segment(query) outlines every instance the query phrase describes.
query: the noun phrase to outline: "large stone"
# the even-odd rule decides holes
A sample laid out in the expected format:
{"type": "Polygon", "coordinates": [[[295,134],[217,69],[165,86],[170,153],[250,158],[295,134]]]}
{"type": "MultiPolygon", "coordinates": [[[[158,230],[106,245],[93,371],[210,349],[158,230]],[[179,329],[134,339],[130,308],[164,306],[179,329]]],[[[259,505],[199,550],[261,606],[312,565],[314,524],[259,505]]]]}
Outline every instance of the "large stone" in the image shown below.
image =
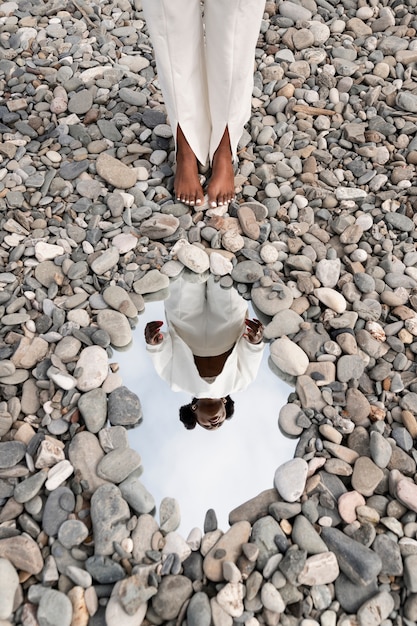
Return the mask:
{"type": "Polygon", "coordinates": [[[134,186],[137,181],[137,171],[133,168],[126,165],[120,161],[104,152],[97,157],[96,164],[97,173],[107,182],[117,188],[124,189],[128,189],[134,186]]]}
{"type": "Polygon", "coordinates": [[[76,434],[70,443],[68,453],[70,461],[76,471],[84,482],[83,487],[87,495],[91,494],[100,486],[107,482],[97,475],[97,468],[98,464],[104,455],[103,451],[96,436],[92,433],[85,431],[76,434]]]}
{"type": "Polygon", "coordinates": [[[121,386],[110,393],[108,397],[108,418],[111,424],[114,426],[120,425],[126,428],[130,428],[137,425],[142,418],[142,410],[140,401],[137,395],[124,386],[121,386]]]}
{"type": "Polygon", "coordinates": [[[40,626],[70,626],[73,615],[73,611],[71,602],[65,594],[59,591],[51,589],[47,589],[41,596],[39,603],[37,614],[37,619],[40,626]]]}
{"type": "Polygon", "coordinates": [[[305,352],[295,343],[285,336],[283,336],[272,343],[270,347],[271,357],[273,361],[281,371],[290,375],[297,376],[305,374],[309,364],[309,359],[305,352]]]}
{"type": "Polygon", "coordinates": [[[114,551],[114,541],[119,543],[130,535],[126,525],[130,518],[129,506],[123,498],[119,489],[114,484],[106,484],[98,488],[93,495],[91,499],[91,516],[94,533],[94,549],[95,555],[111,555],[114,551]]]}
{"type": "Polygon", "coordinates": [[[324,528],[322,530],[322,538],[327,545],[330,551],[335,552],[341,571],[353,582],[360,585],[367,585],[371,583],[380,572],[382,568],[382,563],[380,558],[374,551],[360,543],[349,537],[339,530],[335,528],[324,528]]]}
{"type": "Polygon", "coordinates": [[[19,586],[19,578],[16,570],[8,559],[0,558],[0,580],[2,581],[0,587],[0,620],[5,620],[11,616],[13,610],[15,595],[19,586]]]}
{"type": "Polygon", "coordinates": [[[225,561],[235,563],[240,555],[242,550],[242,545],[248,541],[251,533],[251,527],[248,521],[242,521],[235,524],[222,536],[205,557],[203,566],[204,572],[208,579],[215,582],[219,582],[223,580],[223,564],[225,561]]]}
{"type": "Polygon", "coordinates": [[[80,391],[88,391],[100,387],[106,378],[108,373],[108,359],[106,351],[102,348],[98,346],[88,346],[82,350],[76,366],[81,372],[77,379],[77,386],[80,391]]]}
{"type": "Polygon", "coordinates": [[[105,330],[109,335],[111,344],[116,348],[128,346],[132,340],[132,333],[130,325],[126,316],[118,311],[114,310],[102,310],[97,313],[97,323],[100,329],[105,330]]]}
{"type": "Polygon", "coordinates": [[[107,416],[107,397],[105,393],[101,388],[98,388],[82,394],[78,402],[78,407],[84,420],[88,430],[93,433],[97,433],[104,427],[107,416]]]}
{"type": "Polygon", "coordinates": [[[283,464],[276,470],[274,478],[274,484],[281,497],[287,502],[294,502],[300,498],[304,490],[307,478],[308,466],[307,462],[301,458],[295,458],[283,464]]]}
{"type": "Polygon", "coordinates": [[[325,552],[320,554],[316,554],[308,558],[307,559],[303,569],[299,575],[298,578],[299,583],[310,586],[317,585],[325,585],[334,582],[339,575],[339,567],[337,558],[333,552],[325,552]]]}
{"type": "Polygon", "coordinates": [[[152,607],[157,616],[163,620],[175,620],[178,616],[185,602],[191,597],[193,590],[191,581],[183,575],[166,575],[162,580],[158,588],[158,592],[152,599],[152,607]]]}
{"type": "Polygon", "coordinates": [[[30,574],[36,575],[40,573],[43,567],[44,563],[40,550],[36,542],[30,537],[26,535],[18,535],[18,536],[0,539],[0,556],[8,560],[17,570],[21,570],[30,574]]]}
{"type": "Polygon", "coordinates": [[[368,457],[362,456],[357,459],[355,463],[352,478],[352,487],[358,492],[365,496],[370,496],[374,494],[375,489],[384,477],[383,471],[368,457]]]}

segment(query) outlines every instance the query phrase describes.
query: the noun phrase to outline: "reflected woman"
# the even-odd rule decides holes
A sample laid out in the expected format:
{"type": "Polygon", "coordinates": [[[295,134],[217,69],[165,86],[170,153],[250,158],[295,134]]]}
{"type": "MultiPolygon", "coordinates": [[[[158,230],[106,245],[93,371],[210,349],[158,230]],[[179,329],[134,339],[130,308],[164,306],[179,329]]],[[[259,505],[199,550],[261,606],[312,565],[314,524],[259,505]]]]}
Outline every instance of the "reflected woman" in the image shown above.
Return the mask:
{"type": "Polygon", "coordinates": [[[176,144],[176,171],[174,187],[177,200],[191,206],[200,206],[204,201],[204,192],[199,180],[198,162],[205,165],[208,158],[213,172],[207,188],[209,206],[214,207],[228,204],[235,196],[233,163],[237,156],[237,146],[245,124],[250,116],[253,85],[254,53],[266,0],[189,0],[142,0],[143,9],[155,53],[158,75],[176,144]]]}
{"type": "Polygon", "coordinates": [[[192,395],[191,403],[180,408],[180,418],[186,428],[191,430],[197,424],[209,430],[216,429],[233,415],[234,403],[229,394],[245,389],[255,378],[261,362],[264,347],[262,324],[257,320],[248,319],[247,304],[234,289],[224,289],[210,276],[205,283],[190,282],[181,277],[170,284],[170,296],[165,303],[165,311],[169,332],[161,333],[162,321],[149,322],[144,330],[147,348],[157,373],[166,381],[174,391],[184,391],[192,395]]]}

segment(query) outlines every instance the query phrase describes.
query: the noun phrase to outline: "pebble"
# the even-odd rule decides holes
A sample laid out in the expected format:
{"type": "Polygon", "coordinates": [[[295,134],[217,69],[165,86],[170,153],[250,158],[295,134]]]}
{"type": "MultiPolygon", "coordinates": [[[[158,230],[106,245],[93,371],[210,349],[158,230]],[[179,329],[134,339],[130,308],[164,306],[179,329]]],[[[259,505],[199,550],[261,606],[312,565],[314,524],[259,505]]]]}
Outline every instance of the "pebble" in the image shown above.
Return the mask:
{"type": "Polygon", "coordinates": [[[204,572],[208,579],[219,583],[223,578],[223,563],[228,562],[235,563],[241,553],[243,544],[248,542],[250,534],[250,527],[249,523],[245,521],[241,521],[234,524],[219,540],[211,549],[205,557],[203,565],[204,572]]]}
{"type": "Polygon", "coordinates": [[[273,361],[282,372],[295,376],[303,375],[307,370],[309,363],[308,357],[304,351],[295,343],[291,341],[288,337],[285,336],[275,340],[271,345],[270,348],[271,357],[273,361]]]}
{"type": "Polygon", "coordinates": [[[118,311],[110,310],[100,310],[97,315],[97,323],[100,329],[105,331],[109,335],[111,344],[117,348],[125,347],[131,343],[132,339],[132,331],[126,316],[118,311]]]}
{"type": "Polygon", "coordinates": [[[60,625],[65,626],[70,626],[73,614],[71,602],[64,593],[51,589],[50,589],[43,593],[39,602],[37,613],[37,619],[40,625],[41,626],[56,626],[60,625]]]}
{"type": "Polygon", "coordinates": [[[152,609],[158,617],[163,620],[172,620],[176,619],[183,605],[192,595],[192,584],[190,580],[184,576],[180,575],[175,576],[171,575],[166,575],[162,580],[158,588],[158,592],[152,599],[152,609]]]}
{"type": "Polygon", "coordinates": [[[19,578],[15,569],[8,559],[0,558],[0,579],[3,581],[0,589],[0,619],[5,620],[10,617],[13,611],[14,599],[19,586],[19,578]]]}
{"type": "Polygon", "coordinates": [[[108,371],[108,360],[106,351],[102,348],[98,346],[88,346],[82,350],[76,365],[76,369],[82,373],[77,379],[77,386],[80,391],[86,392],[100,387],[107,375],[108,371]]]}
{"type": "Polygon", "coordinates": [[[97,172],[104,180],[115,188],[124,189],[128,189],[134,186],[137,181],[137,173],[135,168],[129,168],[126,164],[104,152],[98,155],[96,163],[97,172]]]}
{"type": "Polygon", "coordinates": [[[280,496],[287,502],[294,502],[300,498],[304,490],[308,471],[308,466],[305,460],[301,458],[296,458],[283,464],[276,470],[274,478],[274,484],[280,496]]]}
{"type": "Polygon", "coordinates": [[[98,433],[105,425],[107,417],[107,397],[102,388],[97,388],[82,394],[78,402],[78,407],[88,430],[93,433],[98,433]]]}
{"type": "Polygon", "coordinates": [[[198,274],[205,272],[210,266],[210,260],[207,254],[202,249],[192,243],[191,245],[184,245],[179,248],[177,254],[178,259],[185,267],[198,274]]]}
{"type": "Polygon", "coordinates": [[[95,555],[103,556],[112,555],[114,550],[113,543],[115,541],[120,542],[129,535],[126,525],[130,517],[128,504],[123,498],[119,489],[113,484],[100,485],[91,498],[91,518],[94,530],[95,542],[94,551],[95,555]]]}

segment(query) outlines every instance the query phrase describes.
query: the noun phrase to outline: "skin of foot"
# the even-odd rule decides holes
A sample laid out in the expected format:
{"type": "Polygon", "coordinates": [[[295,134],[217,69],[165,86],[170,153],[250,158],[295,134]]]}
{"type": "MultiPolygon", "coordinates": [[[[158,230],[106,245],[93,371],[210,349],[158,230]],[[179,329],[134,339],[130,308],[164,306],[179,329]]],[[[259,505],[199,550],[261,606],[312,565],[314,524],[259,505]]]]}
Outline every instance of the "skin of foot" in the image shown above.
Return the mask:
{"type": "MultiPolygon", "coordinates": [[[[177,143],[176,170],[174,188],[176,199],[189,206],[198,206],[202,204],[204,199],[204,193],[200,183],[197,159],[186,139],[180,126],[177,127],[177,143]]],[[[234,177],[229,133],[227,127],[213,157],[212,174],[207,189],[209,206],[213,208],[219,206],[227,205],[235,198],[234,177]]]]}
{"type": "Polygon", "coordinates": [[[198,206],[203,203],[204,193],[200,183],[197,161],[197,159],[193,152],[184,135],[182,130],[178,125],[177,134],[177,143],[176,170],[174,188],[176,199],[189,206],[198,206]]]}
{"type": "Polygon", "coordinates": [[[226,205],[235,198],[234,175],[234,171],[232,161],[232,155],[230,145],[230,139],[228,129],[226,128],[219,145],[213,157],[212,174],[207,188],[209,207],[214,207],[226,205]]]}

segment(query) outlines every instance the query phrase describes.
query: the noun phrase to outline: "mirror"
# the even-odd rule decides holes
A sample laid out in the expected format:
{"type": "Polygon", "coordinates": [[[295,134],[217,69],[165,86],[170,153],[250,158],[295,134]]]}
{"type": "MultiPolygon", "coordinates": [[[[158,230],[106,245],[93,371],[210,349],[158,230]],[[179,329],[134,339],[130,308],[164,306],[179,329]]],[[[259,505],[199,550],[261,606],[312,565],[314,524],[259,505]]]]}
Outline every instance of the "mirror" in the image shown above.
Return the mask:
{"type": "MultiPolygon", "coordinates": [[[[272,477],[277,467],[294,456],[296,441],[288,439],[279,431],[277,423],[280,408],[286,403],[292,388],[277,377],[268,366],[269,349],[260,350],[261,358],[255,356],[255,380],[245,389],[231,394],[235,403],[235,415],[212,433],[197,425],[193,430],[186,430],[179,418],[179,407],[191,402],[191,393],[175,391],[157,374],[144,339],[145,326],[151,321],[164,320],[163,333],[167,334],[166,310],[184,287],[189,293],[202,292],[204,285],[176,280],[171,283],[170,297],[164,302],[148,302],[133,334],[133,344],[129,350],[114,353],[113,360],[119,364],[123,383],[138,395],[141,401],[144,418],[139,427],[129,431],[130,445],[141,454],[144,472],[140,480],[155,498],[157,510],[163,497],[168,496],[178,499],[181,512],[180,532],[185,537],[194,526],[202,528],[206,512],[210,507],[215,510],[220,528],[227,530],[229,511],[262,491],[272,487],[272,477]]],[[[218,285],[209,283],[215,298],[233,298],[233,302],[239,300],[243,319],[248,309],[248,303],[233,290],[223,289],[218,285]]],[[[189,319],[194,310],[187,306],[185,312],[189,319]]],[[[249,314],[252,319],[256,316],[249,302],[249,314]]],[[[173,321],[172,306],[168,316],[173,321]]]]}

